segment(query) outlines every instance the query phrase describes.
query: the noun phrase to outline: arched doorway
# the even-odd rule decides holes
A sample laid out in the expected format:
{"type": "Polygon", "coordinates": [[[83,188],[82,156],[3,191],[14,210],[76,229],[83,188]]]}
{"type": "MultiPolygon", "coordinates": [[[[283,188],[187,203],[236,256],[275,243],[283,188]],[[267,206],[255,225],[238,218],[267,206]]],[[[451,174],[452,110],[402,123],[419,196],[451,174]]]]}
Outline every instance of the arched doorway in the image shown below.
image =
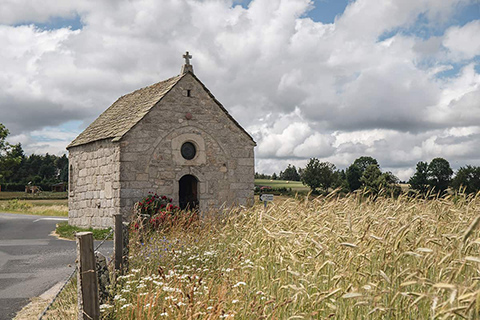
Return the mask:
{"type": "Polygon", "coordinates": [[[196,177],[192,175],[184,175],[179,181],[179,205],[182,210],[187,209],[195,209],[199,206],[198,195],[198,181],[196,177]]]}

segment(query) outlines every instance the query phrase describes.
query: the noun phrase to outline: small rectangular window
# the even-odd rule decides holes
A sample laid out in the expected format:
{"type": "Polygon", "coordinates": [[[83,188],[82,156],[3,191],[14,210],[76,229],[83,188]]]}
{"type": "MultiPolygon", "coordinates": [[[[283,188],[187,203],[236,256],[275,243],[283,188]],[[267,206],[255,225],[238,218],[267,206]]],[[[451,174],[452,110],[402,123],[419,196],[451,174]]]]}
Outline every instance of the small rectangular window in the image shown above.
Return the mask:
{"type": "Polygon", "coordinates": [[[191,91],[189,88],[187,91],[187,97],[191,97],[191,91]]]}

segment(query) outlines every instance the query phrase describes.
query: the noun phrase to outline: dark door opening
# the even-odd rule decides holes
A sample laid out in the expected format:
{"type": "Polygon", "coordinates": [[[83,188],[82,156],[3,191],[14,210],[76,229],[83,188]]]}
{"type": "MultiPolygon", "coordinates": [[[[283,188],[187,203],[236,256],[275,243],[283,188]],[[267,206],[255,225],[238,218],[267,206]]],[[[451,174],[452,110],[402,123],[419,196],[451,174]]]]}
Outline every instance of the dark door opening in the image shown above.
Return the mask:
{"type": "Polygon", "coordinates": [[[198,197],[198,180],[192,175],[184,175],[179,181],[179,205],[182,210],[186,209],[191,210],[197,209],[199,204],[198,197]]]}

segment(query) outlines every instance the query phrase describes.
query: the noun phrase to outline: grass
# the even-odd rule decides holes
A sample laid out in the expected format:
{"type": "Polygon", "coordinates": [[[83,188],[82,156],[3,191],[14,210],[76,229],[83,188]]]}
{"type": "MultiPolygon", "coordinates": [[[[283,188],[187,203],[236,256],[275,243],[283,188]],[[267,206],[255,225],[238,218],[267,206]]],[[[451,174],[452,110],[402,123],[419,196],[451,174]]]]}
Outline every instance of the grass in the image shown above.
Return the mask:
{"type": "Polygon", "coordinates": [[[76,319],[78,314],[77,295],[77,278],[75,274],[70,280],[42,319],[49,320],[57,320],[72,319],[76,319]]]}
{"type": "Polygon", "coordinates": [[[61,199],[37,200],[39,199],[31,200],[22,200],[14,199],[10,200],[0,200],[0,212],[18,213],[47,216],[68,216],[68,204],[66,199],[61,199]]]}
{"type": "Polygon", "coordinates": [[[308,186],[303,185],[303,183],[299,181],[274,180],[262,179],[255,179],[255,185],[262,186],[269,186],[273,188],[290,188],[294,191],[306,191],[310,190],[308,186]]]}
{"type": "Polygon", "coordinates": [[[331,195],[312,199],[287,199],[275,201],[265,212],[260,204],[251,209],[237,209],[228,215],[205,217],[199,224],[188,229],[178,228],[163,232],[132,234],[130,245],[130,270],[119,279],[110,303],[102,305],[103,319],[216,319],[220,318],[253,319],[472,319],[480,317],[480,235],[478,228],[480,221],[480,194],[476,196],[453,195],[438,199],[390,198],[379,198],[375,201],[357,194],[344,197],[331,195]]]}
{"type": "MultiPolygon", "coordinates": [[[[93,233],[94,240],[104,240],[107,235],[111,232],[112,228],[101,229],[85,228],[81,228],[74,226],[69,225],[67,221],[61,222],[57,224],[56,230],[56,234],[63,238],[71,239],[75,239],[75,233],[80,232],[88,231],[93,233]]],[[[113,235],[110,235],[108,239],[113,239],[113,235]]]]}
{"type": "Polygon", "coordinates": [[[39,200],[40,199],[67,199],[67,192],[51,192],[45,191],[35,194],[21,192],[1,191],[0,194],[0,200],[4,200],[21,199],[19,200],[35,199],[39,200]]]}

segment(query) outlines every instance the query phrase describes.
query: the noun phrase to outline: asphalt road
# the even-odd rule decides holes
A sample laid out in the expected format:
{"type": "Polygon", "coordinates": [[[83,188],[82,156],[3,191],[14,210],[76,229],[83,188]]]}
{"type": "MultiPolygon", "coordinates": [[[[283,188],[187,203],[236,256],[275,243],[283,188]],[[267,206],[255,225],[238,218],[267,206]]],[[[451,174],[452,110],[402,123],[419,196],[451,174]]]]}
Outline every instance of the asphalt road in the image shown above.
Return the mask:
{"type": "MultiPolygon", "coordinates": [[[[49,235],[55,228],[56,223],[67,219],[63,217],[50,217],[15,214],[0,213],[0,320],[12,319],[19,310],[29,303],[30,298],[38,296],[60,282],[65,280],[75,268],[76,246],[74,241],[61,240],[49,235]]],[[[107,241],[100,250],[104,255],[113,253],[112,241],[107,241]]]]}

